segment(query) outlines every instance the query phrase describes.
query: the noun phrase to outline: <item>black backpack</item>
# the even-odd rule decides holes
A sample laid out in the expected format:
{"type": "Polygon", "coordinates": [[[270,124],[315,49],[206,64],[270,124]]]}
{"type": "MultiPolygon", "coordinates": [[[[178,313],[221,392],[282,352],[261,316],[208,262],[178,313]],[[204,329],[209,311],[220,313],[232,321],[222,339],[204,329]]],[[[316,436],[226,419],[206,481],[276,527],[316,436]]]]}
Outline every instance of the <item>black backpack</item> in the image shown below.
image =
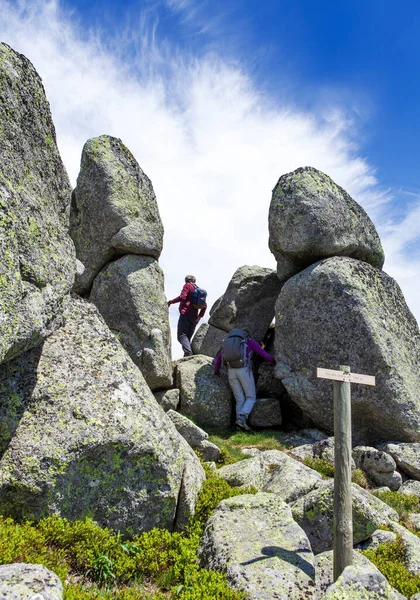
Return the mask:
{"type": "Polygon", "coordinates": [[[206,300],[207,294],[206,290],[203,289],[193,284],[195,289],[194,290],[191,294],[190,305],[197,309],[202,309],[206,304],[206,300]]]}
{"type": "Polygon", "coordinates": [[[224,340],[223,345],[224,354],[223,357],[228,366],[232,368],[241,368],[250,364],[250,356],[246,357],[247,344],[249,339],[249,335],[246,331],[239,329],[232,329],[224,340]]]}

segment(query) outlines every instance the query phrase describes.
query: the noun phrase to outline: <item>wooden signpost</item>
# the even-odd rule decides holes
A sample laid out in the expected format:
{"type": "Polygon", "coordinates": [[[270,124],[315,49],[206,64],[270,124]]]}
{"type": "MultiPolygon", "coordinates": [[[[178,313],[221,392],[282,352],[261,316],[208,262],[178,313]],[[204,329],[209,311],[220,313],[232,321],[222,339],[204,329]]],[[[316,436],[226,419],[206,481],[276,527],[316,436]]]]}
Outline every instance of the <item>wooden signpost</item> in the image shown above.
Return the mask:
{"type": "Polygon", "coordinates": [[[350,372],[350,366],[340,366],[338,370],[317,368],[317,377],[320,378],[333,380],[334,418],[335,461],[334,470],[334,548],[333,552],[334,566],[334,582],[338,578],[344,569],[352,563],[353,549],[352,499],[351,494],[351,461],[352,453],[351,430],[351,402],[350,383],[360,383],[368,385],[375,385],[375,377],[367,375],[356,374],[350,372]]]}

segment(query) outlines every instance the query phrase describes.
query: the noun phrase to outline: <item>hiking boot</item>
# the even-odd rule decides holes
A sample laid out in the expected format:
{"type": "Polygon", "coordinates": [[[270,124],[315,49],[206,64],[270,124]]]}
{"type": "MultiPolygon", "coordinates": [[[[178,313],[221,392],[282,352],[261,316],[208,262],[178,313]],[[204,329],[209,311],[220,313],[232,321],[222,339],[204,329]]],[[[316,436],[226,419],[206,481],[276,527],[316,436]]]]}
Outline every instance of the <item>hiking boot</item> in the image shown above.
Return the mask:
{"type": "Polygon", "coordinates": [[[236,426],[248,432],[249,433],[255,433],[249,426],[246,421],[246,418],[239,415],[235,423],[236,426]]]}

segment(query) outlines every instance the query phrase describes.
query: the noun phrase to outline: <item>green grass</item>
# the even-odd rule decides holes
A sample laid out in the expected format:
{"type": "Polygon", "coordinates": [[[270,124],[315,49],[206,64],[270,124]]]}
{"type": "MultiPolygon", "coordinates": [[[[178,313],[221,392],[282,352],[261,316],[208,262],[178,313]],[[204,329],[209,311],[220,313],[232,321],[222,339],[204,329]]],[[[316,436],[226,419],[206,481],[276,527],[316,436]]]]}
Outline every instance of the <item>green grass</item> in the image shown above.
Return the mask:
{"type": "Polygon", "coordinates": [[[307,457],[303,460],[303,464],[313,469],[322,475],[323,479],[327,479],[333,477],[334,477],[334,468],[329,462],[325,460],[320,458],[307,457]]]}
{"type": "Polygon", "coordinates": [[[401,520],[405,520],[408,513],[412,512],[416,513],[420,512],[420,498],[415,495],[409,495],[391,491],[373,491],[374,495],[397,511],[401,520]]]}
{"type": "Polygon", "coordinates": [[[98,527],[92,520],[70,521],[54,516],[43,519],[37,523],[29,522],[18,523],[9,518],[0,517],[0,564],[23,562],[43,565],[56,573],[64,583],[64,600],[86,599],[127,600],[171,599],[190,600],[243,600],[246,594],[230,589],[223,574],[199,568],[196,559],[197,551],[204,526],[209,516],[222,499],[253,491],[249,489],[232,488],[214,472],[207,468],[207,478],[197,501],[195,514],[191,519],[186,533],[171,533],[166,530],[156,529],[138,535],[131,539],[125,539],[115,531],[98,527]]]}
{"type": "Polygon", "coordinates": [[[249,455],[244,454],[241,449],[253,447],[262,450],[286,450],[287,446],[285,443],[286,433],[274,430],[267,430],[259,431],[254,434],[240,431],[213,429],[208,428],[209,440],[220,448],[222,453],[218,466],[232,463],[249,458],[249,455]]]}

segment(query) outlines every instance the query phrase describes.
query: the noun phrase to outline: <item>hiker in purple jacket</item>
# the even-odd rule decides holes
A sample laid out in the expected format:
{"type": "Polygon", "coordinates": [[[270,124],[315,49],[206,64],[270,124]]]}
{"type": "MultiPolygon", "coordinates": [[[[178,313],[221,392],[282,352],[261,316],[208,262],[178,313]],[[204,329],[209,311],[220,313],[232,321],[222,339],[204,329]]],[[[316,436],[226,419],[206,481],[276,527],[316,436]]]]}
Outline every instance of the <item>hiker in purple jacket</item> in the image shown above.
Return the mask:
{"type": "MultiPolygon", "coordinates": [[[[242,429],[252,433],[252,430],[247,423],[248,417],[256,401],[256,388],[251,363],[253,351],[274,366],[276,360],[268,353],[253,339],[249,337],[249,331],[236,329],[230,331],[226,339],[233,335],[235,337],[239,337],[244,334],[244,344],[246,344],[245,356],[243,362],[243,366],[235,367],[228,364],[228,380],[236,401],[236,420],[235,424],[242,429]]],[[[220,376],[220,368],[226,351],[223,348],[216,357],[214,365],[214,373],[220,376]]],[[[234,362],[233,364],[239,364],[234,362]]]]}

